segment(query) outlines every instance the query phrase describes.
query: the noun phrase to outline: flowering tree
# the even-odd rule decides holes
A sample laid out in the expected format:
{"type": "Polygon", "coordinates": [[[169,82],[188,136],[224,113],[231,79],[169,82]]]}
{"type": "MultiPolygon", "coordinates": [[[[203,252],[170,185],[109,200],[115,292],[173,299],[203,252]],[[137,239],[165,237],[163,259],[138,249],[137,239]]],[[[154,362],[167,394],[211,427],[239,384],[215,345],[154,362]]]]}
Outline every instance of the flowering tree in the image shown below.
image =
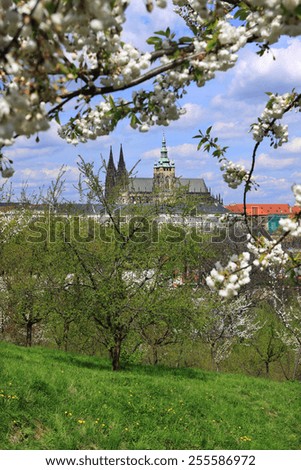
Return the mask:
{"type": "MultiPolygon", "coordinates": [[[[154,48],[151,52],[140,51],[124,41],[122,34],[126,13],[130,0],[34,0],[24,1],[0,0],[0,49],[2,96],[0,103],[1,145],[10,145],[18,135],[31,135],[47,129],[51,120],[59,117],[67,103],[72,102],[74,111],[68,122],[61,128],[60,134],[70,142],[86,141],[111,132],[122,118],[130,117],[132,127],[145,131],[152,125],[167,125],[170,121],[178,118],[182,112],[177,103],[192,82],[201,86],[214,77],[215,71],[224,71],[235,65],[238,50],[249,42],[258,42],[260,55],[284,34],[296,36],[301,33],[299,0],[252,0],[245,2],[230,0],[226,2],[198,0],[173,0],[177,12],[186,23],[189,35],[180,38],[168,28],[155,34],[146,41],[154,48]],[[124,99],[121,92],[133,88],[132,99],[124,99]],[[144,84],[146,88],[137,90],[136,86],[144,84]]],[[[278,119],[292,102],[298,106],[298,98],[293,94],[275,102],[275,113],[267,113],[254,128],[257,141],[265,135],[265,126],[269,126],[269,119],[278,119]]],[[[274,123],[268,131],[280,141],[286,138],[285,130],[274,123]]],[[[146,8],[150,13],[154,7],[166,8],[167,0],[145,0],[146,8]]]]}
{"type": "MultiPolygon", "coordinates": [[[[168,28],[154,33],[148,40],[148,49],[140,50],[123,40],[123,26],[126,20],[126,9],[131,0],[0,0],[0,61],[1,65],[0,132],[0,170],[5,178],[12,175],[11,162],[3,155],[4,147],[12,144],[18,136],[31,136],[49,128],[50,121],[54,119],[59,123],[66,105],[73,110],[67,122],[63,122],[60,128],[61,137],[74,144],[109,134],[121,119],[129,118],[132,127],[144,132],[154,125],[167,125],[183,113],[179,102],[191,83],[201,87],[219,71],[225,71],[235,65],[238,51],[248,43],[258,43],[258,54],[262,55],[284,35],[297,36],[301,33],[301,0],[226,0],[173,0],[176,11],[187,27],[187,35],[179,37],[168,28]],[[132,90],[132,94],[125,97],[124,90],[132,90]]],[[[272,93],[265,109],[251,129],[255,143],[249,171],[225,158],[226,149],[220,146],[216,138],[211,138],[209,129],[206,134],[200,133],[200,147],[204,147],[220,160],[226,182],[233,188],[245,184],[244,203],[248,192],[254,185],[253,177],[257,151],[263,139],[269,138],[275,148],[288,140],[288,129],[280,123],[281,119],[288,111],[300,109],[301,95],[293,91],[281,96],[272,93]]],[[[249,255],[243,254],[225,267],[220,266],[208,279],[209,286],[218,288],[223,296],[236,295],[241,284],[247,282],[253,260],[247,259],[249,255]]],[[[256,265],[272,264],[281,250],[280,241],[270,244],[265,240],[250,238],[256,265]]],[[[282,222],[284,233],[301,234],[299,219],[282,222]]],[[[154,8],[166,8],[167,0],[144,0],[145,5],[150,15],[154,8]]],[[[301,186],[293,187],[297,203],[301,203],[301,186]]],[[[298,263],[293,261],[292,266],[298,269],[298,263]]]]}
{"type": "MultiPolygon", "coordinates": [[[[205,311],[201,317],[201,327],[196,330],[198,335],[209,345],[210,349],[212,364],[218,371],[219,364],[229,356],[235,343],[244,340],[250,340],[261,327],[257,320],[256,316],[252,310],[253,304],[245,295],[238,298],[223,302],[217,302],[214,297],[210,300],[213,303],[207,311],[207,305],[208,301],[206,298],[206,306],[205,311]]],[[[202,301],[199,301],[200,307],[202,308],[202,301]]]]}
{"type": "Polygon", "coordinates": [[[283,343],[287,345],[290,349],[294,351],[295,356],[293,373],[292,374],[292,379],[296,379],[297,374],[301,363],[301,300],[299,292],[295,292],[291,289],[288,289],[286,285],[277,278],[277,273],[273,270],[269,269],[269,289],[271,302],[277,316],[284,327],[284,331],[279,336],[283,343]]]}

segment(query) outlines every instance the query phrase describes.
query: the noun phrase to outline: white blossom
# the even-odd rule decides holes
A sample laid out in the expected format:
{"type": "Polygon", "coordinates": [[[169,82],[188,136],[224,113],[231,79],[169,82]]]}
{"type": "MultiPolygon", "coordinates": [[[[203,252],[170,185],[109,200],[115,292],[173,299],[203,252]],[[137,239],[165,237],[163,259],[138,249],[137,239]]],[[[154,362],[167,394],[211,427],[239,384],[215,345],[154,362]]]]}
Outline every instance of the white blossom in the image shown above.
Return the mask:
{"type": "Polygon", "coordinates": [[[210,275],[206,277],[206,282],[209,287],[214,290],[218,290],[220,296],[224,298],[230,298],[237,295],[241,287],[250,282],[250,274],[253,266],[250,263],[250,253],[244,252],[239,255],[232,255],[227,265],[223,267],[220,262],[216,264],[214,269],[211,270],[210,275]]]}
{"type": "Polygon", "coordinates": [[[220,169],[224,172],[223,177],[223,178],[230,188],[235,189],[244,181],[248,181],[247,180],[249,176],[249,172],[245,169],[243,165],[237,164],[224,158],[221,165],[220,169]]]}

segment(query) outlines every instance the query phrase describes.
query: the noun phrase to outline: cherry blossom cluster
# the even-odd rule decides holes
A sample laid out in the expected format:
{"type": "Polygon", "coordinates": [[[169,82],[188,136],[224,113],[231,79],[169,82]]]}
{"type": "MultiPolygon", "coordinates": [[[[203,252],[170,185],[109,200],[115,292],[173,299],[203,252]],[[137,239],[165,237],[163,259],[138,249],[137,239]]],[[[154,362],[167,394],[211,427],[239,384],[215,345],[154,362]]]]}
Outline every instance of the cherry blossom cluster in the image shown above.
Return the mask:
{"type": "Polygon", "coordinates": [[[150,92],[146,92],[143,90],[133,92],[131,102],[126,101],[120,97],[116,103],[111,95],[93,108],[89,108],[85,114],[73,120],[60,128],[59,131],[60,136],[67,140],[67,142],[75,145],[80,142],[86,143],[89,140],[93,140],[102,135],[106,135],[113,131],[118,122],[115,116],[116,109],[120,116],[132,116],[131,125],[134,128],[142,132],[148,131],[151,126],[158,125],[162,125],[167,126],[171,120],[177,120],[180,115],[186,112],[177,106],[177,94],[163,88],[159,84],[154,87],[154,91],[150,92]]]}
{"type": "Polygon", "coordinates": [[[272,44],[276,42],[281,35],[285,35],[296,36],[300,34],[301,30],[301,26],[298,20],[298,7],[300,4],[300,0],[250,0],[247,4],[251,6],[247,16],[248,29],[252,32],[253,35],[257,35],[259,42],[265,42],[272,44]]]}
{"type": "Polygon", "coordinates": [[[273,240],[269,240],[263,236],[255,239],[250,235],[248,235],[249,241],[247,246],[250,253],[252,253],[254,257],[253,264],[255,266],[259,266],[261,270],[268,267],[279,266],[284,266],[289,261],[289,257],[282,248],[281,244],[273,240]]]}
{"type": "Polygon", "coordinates": [[[233,255],[227,265],[223,267],[220,262],[216,263],[215,268],[211,270],[210,274],[206,279],[207,285],[212,289],[218,291],[219,295],[224,298],[229,298],[238,295],[240,288],[251,281],[250,277],[253,267],[258,267],[262,270],[266,268],[285,266],[289,260],[289,256],[283,250],[280,243],[274,240],[270,241],[264,237],[255,238],[248,234],[248,245],[247,243],[248,252],[244,252],[239,255],[233,255]]]}
{"type": "Polygon", "coordinates": [[[295,198],[295,204],[299,206],[301,206],[301,185],[299,184],[294,184],[292,188],[295,198]]]}
{"type": "Polygon", "coordinates": [[[248,172],[243,165],[237,164],[224,158],[221,165],[220,169],[224,172],[223,174],[223,178],[230,188],[235,189],[244,181],[247,181],[249,174],[248,172]]]}
{"type": "MultiPolygon", "coordinates": [[[[66,1],[30,0],[26,1],[0,0],[0,78],[2,85],[0,100],[0,145],[11,145],[17,135],[30,135],[48,129],[50,119],[59,119],[59,115],[67,104],[74,103],[74,113],[64,125],[60,135],[72,143],[94,139],[98,136],[110,133],[121,119],[130,118],[132,127],[146,132],[152,125],[166,125],[172,120],[178,119],[182,112],[178,102],[186,92],[186,88],[192,83],[202,86],[218,72],[233,67],[237,59],[237,52],[248,42],[270,44],[278,40],[282,34],[296,35],[301,34],[301,22],[299,16],[300,0],[250,0],[246,3],[193,0],[173,0],[179,14],[190,28],[189,37],[177,38],[175,34],[166,34],[164,40],[155,40],[153,52],[141,51],[124,41],[123,29],[126,18],[126,9],[132,0],[74,0],[66,1]],[[122,91],[146,83],[148,88],[135,89],[131,101],[125,102],[122,91]],[[97,96],[103,97],[98,104],[92,99],[97,96]]],[[[253,135],[257,142],[270,133],[278,146],[287,141],[287,128],[276,122],[283,114],[293,99],[292,95],[273,95],[259,121],[253,127],[253,135]]],[[[149,13],[156,7],[166,8],[167,0],[138,0],[144,3],[149,13]]]]}
{"type": "Polygon", "coordinates": [[[142,90],[133,93],[133,101],[139,121],[131,127],[137,128],[143,132],[147,131],[154,124],[167,126],[170,122],[170,121],[178,119],[181,115],[185,113],[185,110],[178,107],[177,102],[178,94],[165,88],[164,83],[159,82],[154,86],[154,90],[152,92],[148,93],[142,90]]]}
{"type": "Polygon", "coordinates": [[[0,99],[0,120],[1,124],[0,129],[0,146],[13,144],[15,133],[29,136],[37,132],[47,130],[49,127],[49,121],[45,109],[45,103],[39,101],[39,97],[37,93],[33,93],[28,96],[22,92],[15,82],[8,85],[6,96],[0,99]]]}
{"type": "Polygon", "coordinates": [[[81,142],[85,143],[89,140],[94,140],[99,136],[108,134],[113,131],[117,123],[114,120],[114,113],[113,111],[115,106],[119,106],[120,111],[126,103],[120,99],[118,103],[115,104],[113,99],[110,95],[106,100],[101,102],[94,108],[88,108],[87,112],[83,115],[62,126],[59,130],[59,135],[67,141],[67,142],[75,145],[81,142]]]}
{"type": "Polygon", "coordinates": [[[294,237],[297,237],[301,235],[301,227],[300,220],[296,220],[291,218],[283,218],[279,220],[279,224],[284,232],[290,233],[289,234],[294,237]]]}
{"type": "Polygon", "coordinates": [[[294,107],[299,105],[299,101],[295,99],[298,96],[294,93],[287,93],[283,95],[271,94],[270,98],[263,112],[258,120],[258,123],[252,125],[252,129],[253,137],[256,142],[261,142],[265,137],[270,136],[275,149],[288,141],[288,126],[276,122],[281,119],[285,113],[294,107]]]}
{"type": "Polygon", "coordinates": [[[206,282],[209,287],[214,290],[218,290],[220,296],[224,298],[230,298],[236,296],[242,286],[248,284],[250,281],[250,273],[252,269],[252,266],[250,262],[250,252],[244,252],[239,255],[232,255],[227,265],[223,267],[220,262],[216,263],[215,268],[211,270],[210,275],[206,277],[206,282]]]}
{"type": "MultiPolygon", "coordinates": [[[[279,224],[284,232],[294,237],[297,237],[301,235],[301,222],[300,217],[297,215],[293,217],[283,218],[279,220],[279,224]]],[[[300,206],[301,206],[301,185],[297,184],[296,184],[292,186],[293,193],[295,197],[295,205],[300,206]]]]}
{"type": "Polygon", "coordinates": [[[131,82],[140,76],[142,72],[150,67],[151,53],[141,53],[136,48],[129,44],[117,43],[119,45],[117,50],[111,54],[110,61],[111,74],[102,78],[101,79],[101,83],[106,86],[113,86],[114,88],[118,88],[131,82]]]}

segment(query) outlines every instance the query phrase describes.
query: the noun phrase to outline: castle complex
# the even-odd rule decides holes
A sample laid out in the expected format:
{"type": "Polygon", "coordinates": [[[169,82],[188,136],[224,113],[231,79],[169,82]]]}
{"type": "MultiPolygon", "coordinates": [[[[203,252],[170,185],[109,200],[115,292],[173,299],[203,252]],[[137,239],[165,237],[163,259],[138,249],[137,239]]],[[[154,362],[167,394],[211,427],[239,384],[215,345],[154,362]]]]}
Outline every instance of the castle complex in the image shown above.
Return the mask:
{"type": "Polygon", "coordinates": [[[158,162],[154,164],[153,174],[153,178],[146,178],[132,177],[127,171],[124,158],[122,146],[120,148],[120,153],[117,169],[115,166],[111,146],[107,168],[105,184],[105,194],[106,198],[116,198],[120,204],[125,204],[150,203],[166,201],[173,197],[176,193],[192,196],[197,204],[216,205],[221,206],[222,202],[221,197],[213,197],[202,178],[188,178],[176,177],[175,170],[175,163],[169,159],[166,144],[165,136],[163,136],[162,143],[161,154],[158,162]]]}

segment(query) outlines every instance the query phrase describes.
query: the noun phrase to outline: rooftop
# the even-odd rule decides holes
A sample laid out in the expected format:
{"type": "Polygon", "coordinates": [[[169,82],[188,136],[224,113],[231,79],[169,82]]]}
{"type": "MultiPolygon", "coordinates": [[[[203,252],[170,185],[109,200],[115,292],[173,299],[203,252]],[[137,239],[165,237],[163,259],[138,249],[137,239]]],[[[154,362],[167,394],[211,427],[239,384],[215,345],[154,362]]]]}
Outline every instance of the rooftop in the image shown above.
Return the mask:
{"type": "MultiPolygon", "coordinates": [[[[291,206],[288,204],[263,204],[247,203],[246,208],[247,215],[254,216],[282,215],[286,215],[295,214],[299,213],[301,209],[299,206],[291,206]]],[[[234,213],[241,214],[244,212],[244,204],[231,204],[224,207],[228,208],[227,209],[234,213]]]]}

